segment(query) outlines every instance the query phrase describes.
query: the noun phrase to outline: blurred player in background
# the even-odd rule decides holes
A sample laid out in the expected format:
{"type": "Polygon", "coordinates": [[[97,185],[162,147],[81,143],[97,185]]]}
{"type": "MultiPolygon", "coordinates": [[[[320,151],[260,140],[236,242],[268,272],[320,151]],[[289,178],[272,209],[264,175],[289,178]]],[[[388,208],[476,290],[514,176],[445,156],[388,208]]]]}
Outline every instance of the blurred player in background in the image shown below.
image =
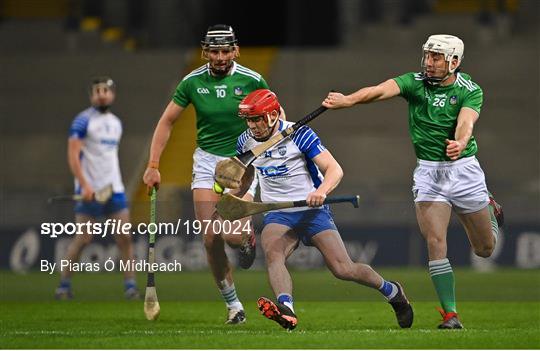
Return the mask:
{"type": "MultiPolygon", "coordinates": [[[[90,101],[92,106],[78,114],[74,120],[69,131],[68,148],[68,161],[70,169],[75,178],[75,193],[82,195],[84,201],[79,201],[75,207],[75,218],[78,223],[94,222],[104,217],[128,223],[130,219],[118,158],[118,148],[122,134],[122,125],[120,119],[109,110],[115,99],[116,88],[114,81],[109,77],[97,77],[92,79],[89,91],[90,101]],[[113,193],[110,199],[103,205],[94,200],[94,192],[112,185],[113,193]]],[[[82,235],[75,235],[68,247],[65,259],[77,262],[84,247],[91,242],[93,235],[86,233],[82,235]]],[[[115,234],[114,238],[119,248],[121,259],[125,261],[134,259],[131,234],[115,234]]],[[[71,282],[72,271],[64,269],[61,273],[61,282],[55,293],[56,299],[68,299],[72,297],[71,282]]],[[[127,270],[124,274],[124,283],[125,295],[126,299],[139,299],[139,294],[135,280],[135,273],[127,270]]]]}
{"type": "MultiPolygon", "coordinates": [[[[305,246],[315,246],[322,254],[328,267],[337,278],[355,282],[379,290],[394,309],[399,325],[403,328],[411,327],[413,320],[413,311],[399,283],[386,281],[368,265],[354,262],[350,259],[333,219],[329,206],[323,204],[325,198],[341,181],[343,174],[341,167],[328,150],[324,147],[316,134],[308,126],[303,126],[288,138],[266,151],[264,157],[259,157],[253,162],[261,190],[261,200],[265,202],[306,200],[310,208],[306,207],[268,212],[264,218],[261,241],[266,260],[269,280],[276,297],[276,302],[264,297],[259,298],[258,306],[264,316],[279,323],[282,327],[291,330],[297,326],[297,317],[294,312],[292,290],[292,280],[285,264],[286,260],[298,246],[301,240],[305,246]]],[[[248,128],[238,139],[237,154],[251,149],[294,124],[279,120],[280,105],[275,94],[267,89],[262,89],[249,94],[239,105],[239,115],[246,120],[248,128]]],[[[247,182],[239,192],[247,191],[247,182]]]]}
{"type": "Polygon", "coordinates": [[[363,88],[348,96],[332,91],[323,102],[324,106],[334,109],[389,99],[399,95],[406,99],[409,105],[409,130],[418,161],[413,178],[413,193],[417,219],[421,232],[427,243],[429,259],[429,271],[442,307],[443,322],[438,327],[442,329],[459,329],[463,327],[457,315],[455,296],[455,283],[453,271],[447,256],[447,229],[453,208],[464,227],[476,256],[489,257],[493,252],[503,220],[502,208],[495,201],[487,189],[484,173],[475,156],[478,148],[472,132],[480,113],[483,101],[483,92],[479,85],[473,82],[470,76],[459,71],[464,51],[464,45],[461,39],[451,35],[431,35],[423,46],[422,71],[418,73],[408,73],[374,86],[363,88]]]}
{"type": "MultiPolygon", "coordinates": [[[[159,161],[175,122],[190,103],[195,107],[197,119],[197,146],[194,155],[192,190],[196,219],[201,221],[215,219],[215,206],[220,196],[213,191],[215,165],[219,161],[235,155],[236,140],[245,129],[245,123],[237,115],[239,101],[250,92],[260,88],[268,88],[267,83],[260,74],[235,62],[239,54],[239,46],[234,32],[231,26],[218,24],[210,27],[201,43],[202,47],[202,56],[209,62],[185,76],[178,85],[172,99],[161,116],[154,133],[151,146],[148,166],[143,177],[145,184],[150,187],[159,185],[161,181],[159,170],[159,161]]],[[[227,324],[239,324],[245,321],[244,308],[237,295],[233,279],[231,266],[224,249],[225,242],[232,247],[240,247],[240,266],[248,269],[255,259],[255,235],[250,222],[249,232],[244,235],[221,235],[212,231],[212,226],[207,226],[208,230],[203,237],[208,261],[216,283],[228,309],[227,324]]],[[[246,197],[249,201],[253,199],[256,183],[254,183],[246,197]]],[[[177,150],[182,153],[187,150],[177,150]]]]}

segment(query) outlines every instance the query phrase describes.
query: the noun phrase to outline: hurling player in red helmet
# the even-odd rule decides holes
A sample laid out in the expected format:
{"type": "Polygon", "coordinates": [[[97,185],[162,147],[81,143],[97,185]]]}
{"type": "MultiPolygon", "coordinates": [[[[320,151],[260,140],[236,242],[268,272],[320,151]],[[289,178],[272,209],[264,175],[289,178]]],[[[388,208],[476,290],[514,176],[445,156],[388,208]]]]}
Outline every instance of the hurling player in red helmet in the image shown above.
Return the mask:
{"type": "MultiPolygon", "coordinates": [[[[257,158],[253,163],[261,190],[260,195],[263,202],[307,200],[308,207],[291,208],[265,213],[261,238],[262,246],[265,256],[270,284],[276,297],[276,301],[265,297],[258,298],[258,307],[264,316],[276,322],[286,329],[293,330],[299,322],[294,310],[292,291],[292,280],[285,264],[287,259],[301,242],[307,246],[315,246],[323,256],[330,271],[339,279],[352,281],[379,290],[394,309],[400,327],[409,328],[413,321],[413,311],[399,283],[385,280],[368,265],[352,261],[345,248],[328,205],[324,205],[325,197],[337,187],[343,176],[343,170],[332,155],[322,144],[316,133],[307,126],[303,126],[294,133],[266,151],[264,157],[257,158]]],[[[249,94],[239,105],[239,116],[246,121],[248,128],[238,139],[237,155],[255,147],[273,135],[279,133],[294,124],[279,119],[280,105],[276,95],[268,89],[260,89],[249,94]]],[[[248,188],[242,184],[240,194],[248,188]]]]}

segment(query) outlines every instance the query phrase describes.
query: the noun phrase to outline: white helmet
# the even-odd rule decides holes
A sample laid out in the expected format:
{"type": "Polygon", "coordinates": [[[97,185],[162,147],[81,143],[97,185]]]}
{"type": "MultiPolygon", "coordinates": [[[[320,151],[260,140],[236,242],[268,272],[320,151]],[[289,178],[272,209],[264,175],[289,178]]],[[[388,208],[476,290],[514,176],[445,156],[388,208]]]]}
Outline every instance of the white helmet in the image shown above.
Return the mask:
{"type": "MultiPolygon", "coordinates": [[[[422,55],[422,59],[421,63],[423,70],[425,67],[424,62],[425,52],[427,51],[439,53],[444,54],[445,59],[448,63],[449,71],[449,75],[453,73],[461,63],[464,55],[464,44],[462,40],[456,36],[443,34],[436,35],[431,35],[427,40],[422,47],[424,54],[422,55]],[[457,58],[458,61],[455,67],[451,68],[451,63],[453,58],[457,58]]],[[[447,78],[445,77],[443,80],[447,78]]]]}

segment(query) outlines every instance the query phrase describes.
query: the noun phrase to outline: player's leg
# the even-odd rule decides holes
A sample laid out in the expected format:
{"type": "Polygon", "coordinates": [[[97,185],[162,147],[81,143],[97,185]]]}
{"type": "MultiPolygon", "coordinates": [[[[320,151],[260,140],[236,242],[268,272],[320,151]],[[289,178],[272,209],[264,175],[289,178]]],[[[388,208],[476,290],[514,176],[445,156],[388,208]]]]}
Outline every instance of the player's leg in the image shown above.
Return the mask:
{"type": "Polygon", "coordinates": [[[467,233],[470,242],[475,254],[481,257],[489,257],[493,252],[499,233],[499,226],[502,225],[503,218],[501,206],[496,203],[492,196],[488,191],[485,180],[485,175],[476,158],[470,158],[456,168],[455,173],[455,185],[452,187],[457,190],[453,193],[452,202],[456,212],[467,233]]]}
{"type": "MultiPolygon", "coordinates": [[[[114,236],[120,255],[120,259],[125,262],[134,260],[134,250],[131,233],[127,234],[115,234],[114,236]]],[[[124,271],[124,294],[126,299],[132,300],[136,300],[140,298],[139,291],[136,284],[135,271],[124,271]]],[[[128,208],[123,206],[117,206],[116,208],[122,207],[121,209],[109,215],[108,218],[114,219],[118,223],[124,224],[130,222],[130,214],[128,208]]]]}
{"type": "MultiPolygon", "coordinates": [[[[84,232],[83,234],[77,234],[72,237],[67,249],[64,259],[74,263],[79,262],[80,255],[85,246],[86,246],[93,240],[93,236],[85,230],[86,226],[83,226],[84,232]]],[[[61,278],[60,283],[55,292],[55,298],[61,300],[69,299],[72,298],[71,279],[73,273],[70,269],[60,271],[61,278]]],[[[79,213],[75,215],[75,223],[86,223],[88,222],[93,223],[95,218],[87,214],[79,213]]]]}
{"type": "MultiPolygon", "coordinates": [[[[224,249],[224,238],[218,233],[213,233],[213,225],[205,226],[207,230],[203,235],[204,245],[206,250],[208,262],[217,286],[226,304],[228,311],[228,315],[227,324],[237,324],[245,321],[245,313],[242,305],[237,296],[232,274],[232,268],[224,249]]],[[[193,195],[196,220],[201,221],[215,220],[215,205],[220,197],[210,189],[194,188],[193,195]]]]}
{"type": "MultiPolygon", "coordinates": [[[[297,318],[294,312],[292,289],[292,280],[285,264],[286,260],[298,245],[298,238],[288,226],[280,223],[270,222],[264,226],[261,237],[261,242],[266,261],[269,281],[277,301],[275,304],[270,298],[262,297],[258,299],[258,306],[261,312],[265,317],[275,321],[285,328],[291,330],[295,328],[297,324],[297,318]]],[[[270,213],[268,216],[274,217],[270,213]]],[[[266,224],[268,219],[264,219],[266,224]]]]}
{"type": "MultiPolygon", "coordinates": [[[[247,269],[251,267],[255,259],[256,255],[256,239],[254,227],[252,221],[252,217],[251,216],[240,219],[240,226],[242,234],[241,237],[241,242],[239,250],[239,266],[244,269],[247,269]]],[[[253,201],[254,199],[255,189],[253,188],[247,193],[243,196],[243,200],[248,201],[253,201]]]]}
{"type": "Polygon", "coordinates": [[[451,214],[451,206],[445,202],[420,201],[415,204],[417,221],[422,235],[426,241],[428,250],[429,268],[429,272],[440,302],[443,310],[442,314],[445,320],[439,327],[442,328],[444,323],[450,321],[454,328],[459,329],[461,325],[457,317],[457,312],[455,296],[455,279],[453,271],[447,256],[447,241],[446,243],[447,229],[451,214]]]}
{"type": "Polygon", "coordinates": [[[487,205],[486,207],[481,210],[471,213],[459,213],[458,218],[463,225],[475,254],[485,258],[491,256],[496,244],[498,232],[498,228],[496,220],[492,221],[490,217],[490,211],[487,205]]]}
{"type": "Polygon", "coordinates": [[[398,323],[403,328],[407,328],[411,327],[413,320],[413,310],[400,284],[396,282],[387,281],[383,278],[367,264],[357,263],[352,261],[347,252],[344,244],[338,232],[333,229],[327,229],[315,234],[311,238],[311,243],[321,252],[328,267],[333,274],[339,279],[351,281],[379,290],[391,305],[395,311],[398,323]]]}
{"type": "MultiPolygon", "coordinates": [[[[225,241],[231,248],[239,248],[239,266],[244,269],[247,269],[251,267],[256,257],[256,238],[251,216],[237,220],[233,223],[232,227],[240,229],[241,235],[238,235],[238,230],[231,231],[233,233],[228,233],[222,230],[222,234],[225,241]]],[[[253,201],[258,183],[259,182],[255,179],[248,191],[243,197],[242,199],[246,201],[253,201]]],[[[226,228],[231,226],[224,226],[226,228]]]]}

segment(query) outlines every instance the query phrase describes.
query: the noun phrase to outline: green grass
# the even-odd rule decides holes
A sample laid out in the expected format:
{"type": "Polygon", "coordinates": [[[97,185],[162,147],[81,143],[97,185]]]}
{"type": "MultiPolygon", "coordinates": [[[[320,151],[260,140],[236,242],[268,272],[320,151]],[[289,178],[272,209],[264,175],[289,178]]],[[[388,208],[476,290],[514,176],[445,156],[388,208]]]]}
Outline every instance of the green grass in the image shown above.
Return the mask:
{"type": "Polygon", "coordinates": [[[501,270],[494,273],[477,273],[467,270],[456,270],[459,312],[466,329],[461,331],[441,331],[436,329],[440,317],[434,307],[438,305],[428,274],[423,270],[394,269],[380,271],[386,278],[401,280],[415,309],[415,322],[411,330],[402,330],[398,328],[390,306],[384,303],[378,292],[347,282],[338,281],[325,271],[294,271],[296,311],[299,316],[299,325],[295,331],[287,332],[274,323],[260,316],[255,305],[256,298],[261,295],[271,296],[264,272],[236,272],[236,283],[248,316],[248,322],[240,326],[224,326],[225,311],[208,272],[165,274],[157,275],[157,286],[162,312],[159,320],[154,322],[145,321],[141,302],[122,301],[121,275],[116,274],[77,274],[73,281],[76,297],[73,301],[57,302],[52,299],[52,293],[59,277],[39,273],[19,275],[0,272],[0,348],[175,348],[223,348],[227,349],[306,348],[361,348],[452,348],[483,349],[512,348],[540,348],[540,271],[501,270]]]}

